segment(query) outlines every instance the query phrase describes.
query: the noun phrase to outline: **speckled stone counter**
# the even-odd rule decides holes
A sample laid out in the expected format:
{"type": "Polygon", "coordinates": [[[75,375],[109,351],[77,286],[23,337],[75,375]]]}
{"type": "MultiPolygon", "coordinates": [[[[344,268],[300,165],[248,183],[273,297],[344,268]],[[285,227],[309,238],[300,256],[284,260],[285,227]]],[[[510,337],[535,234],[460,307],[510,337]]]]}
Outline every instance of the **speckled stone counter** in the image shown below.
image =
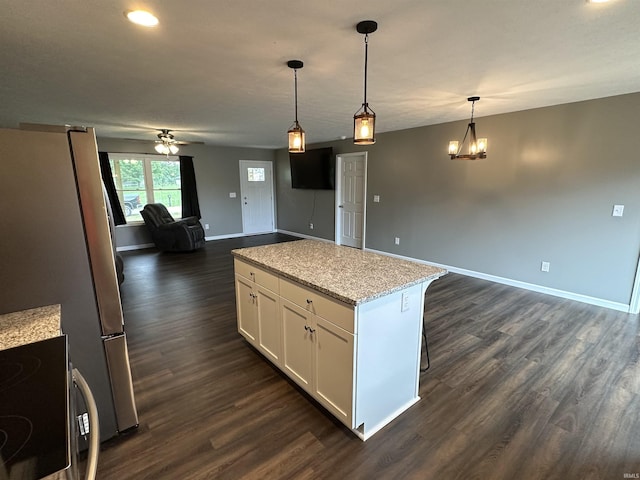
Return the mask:
{"type": "Polygon", "coordinates": [[[51,305],[10,313],[0,315],[0,350],[15,347],[21,345],[51,338],[61,334],[60,321],[60,305],[51,305]]]}
{"type": "Polygon", "coordinates": [[[324,293],[348,304],[357,305],[424,281],[436,279],[448,273],[445,269],[321,241],[313,240],[299,240],[295,241],[233,250],[232,254],[239,259],[251,262],[266,269],[324,293]]]}

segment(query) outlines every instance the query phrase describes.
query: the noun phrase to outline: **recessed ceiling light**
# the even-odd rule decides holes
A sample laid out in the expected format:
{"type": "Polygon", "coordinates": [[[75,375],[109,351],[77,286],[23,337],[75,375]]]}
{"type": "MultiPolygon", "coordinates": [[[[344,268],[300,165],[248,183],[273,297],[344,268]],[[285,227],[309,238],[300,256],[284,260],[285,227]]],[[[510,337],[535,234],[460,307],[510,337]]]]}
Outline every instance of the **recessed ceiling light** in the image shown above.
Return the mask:
{"type": "Polygon", "coordinates": [[[141,10],[137,10],[133,11],[128,11],[124,12],[125,16],[133,23],[143,26],[148,27],[153,27],[159,24],[158,18],[149,12],[141,10]]]}

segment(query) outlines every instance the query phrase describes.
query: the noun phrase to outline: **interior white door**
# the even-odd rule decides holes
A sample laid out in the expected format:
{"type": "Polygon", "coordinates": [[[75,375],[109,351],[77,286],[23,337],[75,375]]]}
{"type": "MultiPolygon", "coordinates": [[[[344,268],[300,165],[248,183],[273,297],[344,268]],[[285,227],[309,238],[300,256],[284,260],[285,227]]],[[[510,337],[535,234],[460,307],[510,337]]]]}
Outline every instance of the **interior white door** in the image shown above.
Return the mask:
{"type": "Polygon", "coordinates": [[[260,161],[240,160],[240,178],[242,210],[243,233],[248,234],[265,233],[274,231],[274,208],[272,163],[267,161],[260,161]]]}
{"type": "Polygon", "coordinates": [[[364,245],[365,231],[366,191],[366,178],[367,152],[338,155],[336,159],[336,168],[339,173],[337,177],[336,214],[336,240],[338,244],[362,249],[364,245]]]}

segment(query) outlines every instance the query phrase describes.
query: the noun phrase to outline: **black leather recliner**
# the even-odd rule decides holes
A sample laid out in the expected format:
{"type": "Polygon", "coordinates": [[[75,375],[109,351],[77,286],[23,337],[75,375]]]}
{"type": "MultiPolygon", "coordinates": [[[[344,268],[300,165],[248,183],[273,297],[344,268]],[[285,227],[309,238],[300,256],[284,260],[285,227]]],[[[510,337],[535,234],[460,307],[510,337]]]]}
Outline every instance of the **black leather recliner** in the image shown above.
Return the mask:
{"type": "Polygon", "coordinates": [[[192,251],[204,246],[205,242],[204,230],[197,217],[187,217],[179,220],[175,220],[164,205],[160,203],[147,204],[140,212],[151,235],[154,242],[159,249],[165,251],[192,251]]]}

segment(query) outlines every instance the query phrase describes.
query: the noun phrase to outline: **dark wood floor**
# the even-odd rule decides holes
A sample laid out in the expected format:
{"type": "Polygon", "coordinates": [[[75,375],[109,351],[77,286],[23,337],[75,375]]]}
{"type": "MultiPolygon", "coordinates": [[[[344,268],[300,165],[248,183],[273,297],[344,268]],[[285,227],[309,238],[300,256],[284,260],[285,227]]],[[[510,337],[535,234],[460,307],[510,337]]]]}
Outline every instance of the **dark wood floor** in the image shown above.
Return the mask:
{"type": "Polygon", "coordinates": [[[135,433],[103,443],[98,470],[99,479],[521,479],[623,479],[625,474],[640,474],[640,342],[638,317],[454,274],[439,279],[428,289],[426,306],[431,368],[421,376],[421,401],[364,443],[304,394],[249,346],[237,333],[231,249],[289,239],[276,234],[210,242],[200,251],[188,254],[164,254],[151,250],[125,253],[126,279],[122,291],[134,383],[141,425],[135,433]]]}

